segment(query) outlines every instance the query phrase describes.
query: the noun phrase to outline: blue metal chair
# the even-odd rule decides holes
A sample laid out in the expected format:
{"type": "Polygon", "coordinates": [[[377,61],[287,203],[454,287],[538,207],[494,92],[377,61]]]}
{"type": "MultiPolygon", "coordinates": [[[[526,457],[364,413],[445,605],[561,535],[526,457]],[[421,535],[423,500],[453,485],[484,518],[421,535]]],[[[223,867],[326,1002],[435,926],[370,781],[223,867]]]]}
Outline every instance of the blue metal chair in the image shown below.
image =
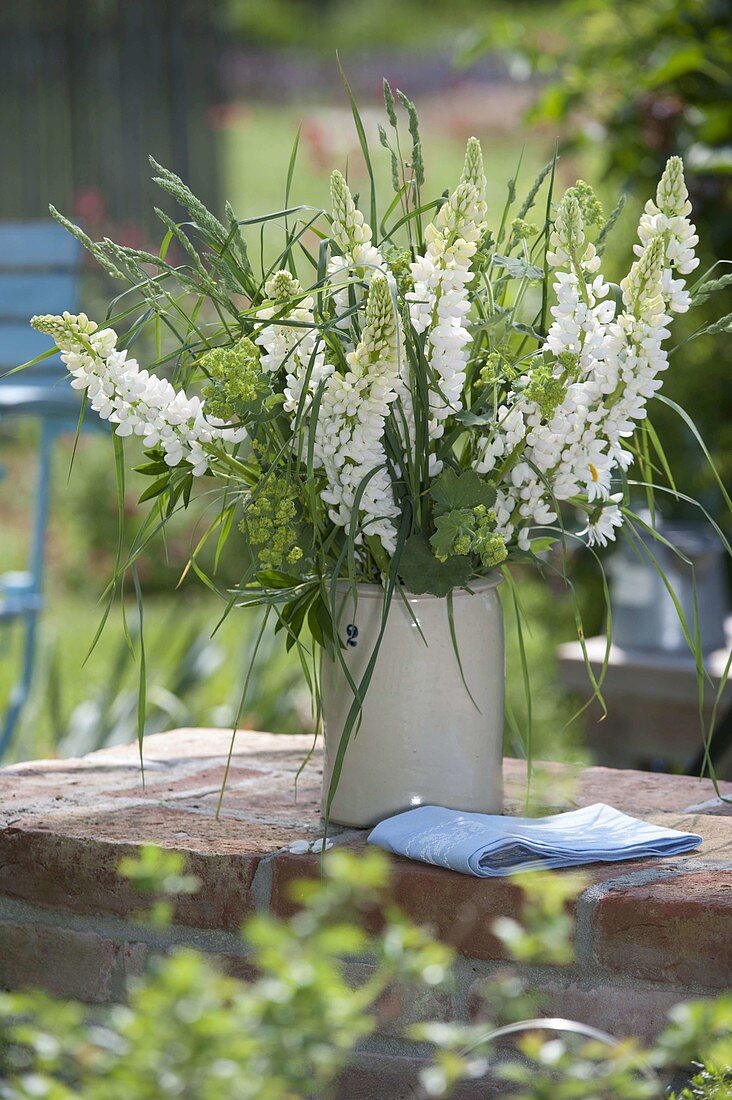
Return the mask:
{"type": "Polygon", "coordinates": [[[28,322],[31,315],[77,310],[81,245],[54,221],[0,223],[0,422],[10,418],[31,418],[40,422],[37,480],[27,570],[0,574],[0,628],[17,625],[24,630],[19,676],[10,697],[6,713],[0,720],[0,759],[9,745],[31,687],[35,659],[37,622],[43,603],[43,579],[52,461],[53,442],[59,433],[76,429],[80,405],[79,398],[65,380],[65,367],[57,355],[9,377],[6,372],[48,350],[48,337],[31,329],[28,322]]]}

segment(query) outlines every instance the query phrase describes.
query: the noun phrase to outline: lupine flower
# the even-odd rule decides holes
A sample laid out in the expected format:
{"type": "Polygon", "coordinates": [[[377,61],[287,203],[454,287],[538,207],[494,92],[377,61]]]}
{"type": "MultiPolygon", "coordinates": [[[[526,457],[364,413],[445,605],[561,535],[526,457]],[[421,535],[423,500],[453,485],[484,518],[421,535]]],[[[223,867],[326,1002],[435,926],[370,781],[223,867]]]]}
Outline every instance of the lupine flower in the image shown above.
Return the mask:
{"type": "MultiPolygon", "coordinates": [[[[425,229],[426,252],[410,265],[414,289],[406,295],[410,305],[411,324],[417,333],[426,332],[425,355],[434,377],[430,385],[429,439],[438,440],[444,433],[444,421],[462,408],[469,345],[472,339],[466,322],[470,306],[467,285],[473,278],[471,263],[485,227],[485,177],[480,143],[473,137],[468,143],[462,175],[458,186],[439,211],[435,220],[425,229]]],[[[441,461],[431,454],[429,469],[434,477],[441,469],[441,461]]]]}
{"type": "Polygon", "coordinates": [[[558,206],[547,258],[556,269],[554,284],[557,302],[543,351],[555,359],[550,379],[543,362],[540,386],[536,374],[524,377],[513,406],[498,409],[495,433],[478,447],[475,469],[482,474],[493,472],[500,461],[521,445],[521,461],[514,463],[500,488],[496,511],[499,530],[506,540],[515,539],[521,549],[530,546],[530,528],[556,521],[555,502],[583,497],[590,502],[614,501],[598,511],[585,530],[590,544],[606,545],[624,520],[617,495],[611,495],[613,473],[629,468],[633,455],[622,445],[646,414],[647,402],[662,385],[658,375],[667,369],[667,355],[662,346],[669,333],[670,314],[689,308],[683,279],[672,279],[673,271],[687,274],[699,263],[692,254],[697,238],[688,217],[690,210],[680,159],[671,158],[659,184],[656,201],[647,204],[639,225],[638,258],[621,284],[623,309],[618,317],[607,285],[599,271],[599,258],[593,245],[586,240],[582,195],[570,188],[558,206]],[[550,384],[551,402],[545,397],[550,384]]]}
{"type": "Polygon", "coordinates": [[[303,391],[306,387],[309,395],[303,402],[305,409],[309,404],[310,397],[333,368],[325,362],[323,346],[313,325],[313,297],[305,296],[299,281],[288,271],[283,269],[275,273],[265,284],[265,294],[274,304],[258,310],[257,317],[261,320],[268,320],[276,316],[279,323],[263,326],[254,341],[263,348],[262,368],[274,374],[284,368],[286,372],[284,391],[284,410],[293,414],[299,409],[303,391]]]}
{"type": "MultiPolygon", "coordinates": [[[[333,239],[341,254],[332,256],[328,265],[328,276],[333,286],[353,280],[361,280],[367,284],[377,272],[384,272],[386,268],[379,250],[372,243],[373,232],[354,202],[351,192],[342,174],[336,170],[330,176],[330,191],[333,209],[332,220],[333,239]]],[[[349,308],[349,295],[347,286],[332,295],[337,314],[344,314],[349,308]]]]}
{"type": "Polygon", "coordinates": [[[87,392],[90,406],[101,418],[115,424],[115,433],[122,437],[134,435],[141,437],[145,448],[161,448],[167,466],[175,467],[185,462],[191,465],[194,476],[201,476],[209,468],[210,456],[207,445],[219,442],[237,443],[245,438],[245,428],[228,425],[217,417],[209,416],[200,397],[194,396],[188,398],[183,390],[176,391],[170,382],[140,368],[137,360],[128,358],[126,350],[117,350],[118,335],[111,328],[101,329],[83,314],[76,316],[65,312],[62,316],[39,316],[32,318],[31,323],[36,330],[50,335],[55,341],[72,378],[71,387],[87,392]]]}
{"type": "Polygon", "coordinates": [[[347,374],[331,373],[325,384],[316,428],[315,457],[325,474],[327,485],[320,495],[328,506],[330,519],[338,526],[347,528],[350,524],[357,493],[362,492],[359,507],[361,536],[377,536],[387,553],[393,553],[396,543],[396,529],[393,521],[399,514],[387,468],[383,439],[385,422],[390,406],[397,398],[396,384],[398,373],[398,327],[389,285],[384,275],[376,274],[371,283],[366,308],[363,332],[357,347],[347,355],[348,369],[347,374]]]}

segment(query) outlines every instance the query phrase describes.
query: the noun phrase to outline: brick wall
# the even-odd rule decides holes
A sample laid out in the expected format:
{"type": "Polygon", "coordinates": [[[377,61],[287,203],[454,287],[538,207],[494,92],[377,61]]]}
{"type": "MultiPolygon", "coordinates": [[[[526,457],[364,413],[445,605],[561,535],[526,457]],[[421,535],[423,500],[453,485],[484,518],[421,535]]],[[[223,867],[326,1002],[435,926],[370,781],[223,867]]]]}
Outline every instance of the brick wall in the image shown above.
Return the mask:
{"type": "MultiPolygon", "coordinates": [[[[292,841],[319,836],[320,757],[315,756],[300,777],[295,801],[293,778],[311,744],[308,738],[249,733],[239,734],[221,819],[214,818],[230,736],[225,731],[181,730],[147,739],[144,788],[135,746],[106,750],[79,760],[34,762],[0,770],[0,986],[41,985],[59,994],[99,1003],[121,997],[128,977],[140,973],[148,956],[186,943],[216,955],[225,969],[244,978],[251,974],[237,929],[253,911],[292,912],[292,883],[317,873],[318,857],[287,852],[292,841]],[[115,872],[119,858],[147,842],[183,851],[203,887],[197,895],[180,900],[170,929],[152,929],[135,918],[145,901],[115,872]]],[[[649,1040],[662,1026],[667,1009],[682,999],[732,987],[732,816],[706,780],[594,768],[575,773],[563,765],[540,766],[533,790],[534,807],[549,811],[601,801],[651,821],[701,833],[705,841],[698,852],[672,859],[637,861],[587,868],[591,883],[576,902],[575,963],[569,968],[534,968],[531,985],[546,994],[546,1013],[578,1019],[620,1036],[634,1034],[649,1040]]],[[[489,927],[497,916],[516,914],[520,892],[506,880],[479,880],[394,857],[392,893],[397,903],[415,921],[428,924],[458,951],[455,988],[404,1004],[395,990],[382,1007],[382,1032],[360,1056],[343,1091],[349,1097],[407,1096],[421,1052],[396,1038],[404,1020],[480,1018],[480,984],[506,957],[489,927]]],[[[522,763],[508,760],[505,767],[508,812],[522,809],[526,777],[522,763]]],[[[335,842],[355,849],[364,845],[364,833],[342,829],[335,842]]],[[[361,981],[373,964],[366,958],[350,963],[354,983],[361,981]]],[[[471,1095],[487,1096],[484,1085],[471,1095]]]]}

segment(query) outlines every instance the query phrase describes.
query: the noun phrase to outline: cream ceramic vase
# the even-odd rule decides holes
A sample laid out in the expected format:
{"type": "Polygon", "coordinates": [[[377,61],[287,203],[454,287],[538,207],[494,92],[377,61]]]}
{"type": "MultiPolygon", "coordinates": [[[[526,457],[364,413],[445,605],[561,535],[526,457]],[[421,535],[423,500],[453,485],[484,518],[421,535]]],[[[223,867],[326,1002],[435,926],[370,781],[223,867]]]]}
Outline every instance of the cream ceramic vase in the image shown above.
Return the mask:
{"type": "MultiPolygon", "coordinates": [[[[395,592],[379,651],[360,717],[347,746],[338,785],[331,807],[330,822],[365,828],[393,814],[421,805],[438,805],[467,811],[502,813],[503,804],[502,763],[505,667],[503,621],[497,589],[500,578],[475,583],[472,593],[457,589],[453,595],[453,620],[462,673],[452,641],[447,598],[405,594],[409,609],[395,592]]],[[[341,653],[354,683],[360,683],[378,638],[383,608],[383,590],[377,585],[358,585],[356,602],[346,583],[340,586],[338,630],[345,645],[341,653]]],[[[340,663],[323,656],[321,679],[325,748],[323,810],[338,748],[354,695],[340,663]]]]}

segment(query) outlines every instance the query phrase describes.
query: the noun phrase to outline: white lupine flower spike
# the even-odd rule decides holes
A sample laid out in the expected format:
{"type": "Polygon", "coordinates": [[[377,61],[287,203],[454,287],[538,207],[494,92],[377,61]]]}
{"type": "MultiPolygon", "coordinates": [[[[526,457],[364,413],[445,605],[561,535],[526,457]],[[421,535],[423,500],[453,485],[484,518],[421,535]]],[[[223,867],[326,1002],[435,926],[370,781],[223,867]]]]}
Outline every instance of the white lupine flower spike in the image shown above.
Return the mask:
{"type": "Polygon", "coordinates": [[[187,397],[184,391],[174,389],[171,383],[140,368],[137,360],[128,358],[127,350],[117,350],[118,336],[111,328],[101,329],[83,313],[77,316],[65,313],[61,316],[40,316],[32,319],[32,327],[53,337],[72,378],[71,385],[76,389],[87,391],[90,407],[103,419],[111,422],[118,437],[137,435],[148,449],[159,446],[168,465],[174,467],[185,461],[191,465],[194,476],[201,476],[209,469],[210,457],[205,445],[216,442],[239,443],[245,438],[245,429],[206,415],[204,404],[198,396],[187,397]]]}
{"type": "Polygon", "coordinates": [[[528,546],[527,526],[544,526],[557,518],[546,484],[550,484],[553,499],[561,502],[584,496],[588,502],[614,501],[601,509],[585,530],[589,544],[606,545],[623,521],[619,497],[611,494],[613,476],[629,467],[633,456],[623,445],[646,415],[647,401],[662,387],[658,376],[667,369],[667,355],[662,345],[669,335],[670,314],[689,308],[683,279],[672,279],[673,272],[688,273],[698,264],[692,250],[698,239],[688,217],[690,211],[680,158],[671,158],[659,185],[656,202],[649,201],[640,222],[638,258],[621,284],[623,307],[619,315],[599,268],[600,260],[592,243],[587,243],[581,206],[572,189],[561,199],[551,235],[548,260],[555,269],[554,286],[557,302],[551,311],[553,320],[543,349],[553,361],[552,378],[563,396],[547,410],[532,398],[531,376],[525,376],[513,405],[498,410],[501,429],[478,449],[476,470],[490,474],[520,441],[524,447],[521,462],[514,465],[499,494],[499,530],[507,540],[516,538],[528,546]]]}
{"type": "Polygon", "coordinates": [[[284,391],[284,410],[294,415],[300,407],[303,389],[307,385],[308,394],[305,401],[305,408],[323,380],[334,369],[324,361],[324,348],[315,328],[308,328],[313,322],[313,297],[305,296],[298,280],[288,270],[279,270],[265,283],[265,295],[276,304],[258,310],[257,319],[268,320],[277,315],[278,323],[262,326],[254,341],[263,348],[261,363],[264,370],[275,373],[284,368],[286,375],[284,391]],[[291,301],[292,307],[286,308],[291,301]]]}
{"type": "Polygon", "coordinates": [[[372,279],[366,306],[363,332],[357,348],[346,356],[349,369],[345,375],[332,372],[325,384],[316,428],[315,459],[326,475],[327,486],[321,494],[333,523],[344,528],[349,527],[357,493],[368,477],[359,505],[361,535],[378,536],[387,553],[393,553],[396,543],[396,529],[394,521],[399,514],[386,464],[386,456],[383,439],[385,423],[391,404],[397,400],[398,360],[398,325],[388,281],[384,275],[378,274],[372,279]]]}
{"type": "MultiPolygon", "coordinates": [[[[426,332],[425,357],[435,377],[430,388],[429,437],[434,442],[444,436],[446,418],[463,409],[463,393],[471,339],[467,318],[470,308],[468,285],[473,278],[471,264],[486,224],[485,179],[480,143],[472,137],[468,143],[463,171],[458,186],[439,211],[434,221],[425,230],[426,249],[424,255],[411,264],[413,290],[407,294],[412,325],[417,333],[426,332]]],[[[438,474],[443,463],[431,453],[429,462],[430,474],[438,474]]]]}

